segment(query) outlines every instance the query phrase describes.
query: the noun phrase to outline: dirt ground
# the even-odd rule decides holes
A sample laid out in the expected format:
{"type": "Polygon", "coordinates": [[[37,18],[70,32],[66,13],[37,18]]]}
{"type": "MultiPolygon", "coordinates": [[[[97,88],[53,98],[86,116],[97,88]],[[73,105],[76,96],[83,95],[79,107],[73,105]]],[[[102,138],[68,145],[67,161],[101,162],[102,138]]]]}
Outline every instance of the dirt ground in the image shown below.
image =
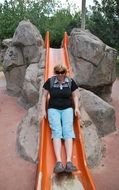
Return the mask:
{"type": "Polygon", "coordinates": [[[36,165],[26,161],[19,157],[19,156],[16,150],[16,139],[17,127],[20,122],[27,112],[27,111],[18,104],[17,99],[18,98],[12,97],[7,95],[5,88],[6,83],[4,77],[2,73],[0,73],[0,190],[32,190],[34,189],[36,170],[36,165]]]}
{"type": "Polygon", "coordinates": [[[119,190],[119,151],[119,81],[118,79],[114,82],[112,90],[112,105],[114,106],[116,114],[116,125],[117,131],[113,133],[102,138],[103,143],[106,147],[106,151],[104,156],[99,166],[92,170],[93,177],[96,185],[96,190],[119,190]]]}

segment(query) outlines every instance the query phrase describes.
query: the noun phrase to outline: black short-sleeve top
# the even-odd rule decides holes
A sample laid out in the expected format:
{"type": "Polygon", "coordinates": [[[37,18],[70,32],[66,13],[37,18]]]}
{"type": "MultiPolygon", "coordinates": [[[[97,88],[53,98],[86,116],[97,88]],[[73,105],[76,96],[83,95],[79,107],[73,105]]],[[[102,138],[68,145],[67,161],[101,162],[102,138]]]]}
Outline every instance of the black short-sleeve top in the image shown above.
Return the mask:
{"type": "Polygon", "coordinates": [[[76,90],[78,87],[73,79],[69,79],[68,77],[65,77],[65,79],[63,83],[61,85],[58,80],[56,76],[52,86],[51,85],[51,78],[50,78],[44,83],[43,88],[49,91],[50,97],[48,105],[48,108],[51,108],[60,109],[60,110],[68,108],[73,107],[72,94],[72,92],[76,90]]]}

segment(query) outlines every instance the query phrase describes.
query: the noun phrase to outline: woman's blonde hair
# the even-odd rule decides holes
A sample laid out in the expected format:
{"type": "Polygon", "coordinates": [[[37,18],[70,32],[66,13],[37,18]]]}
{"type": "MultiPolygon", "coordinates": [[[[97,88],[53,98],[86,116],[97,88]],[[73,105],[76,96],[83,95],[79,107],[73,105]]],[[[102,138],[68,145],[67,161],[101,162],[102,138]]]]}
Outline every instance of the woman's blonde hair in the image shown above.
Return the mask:
{"type": "Polygon", "coordinates": [[[61,64],[57,64],[54,68],[54,72],[55,74],[58,70],[60,72],[61,71],[65,71],[65,73],[67,73],[67,69],[65,65],[61,64]]]}

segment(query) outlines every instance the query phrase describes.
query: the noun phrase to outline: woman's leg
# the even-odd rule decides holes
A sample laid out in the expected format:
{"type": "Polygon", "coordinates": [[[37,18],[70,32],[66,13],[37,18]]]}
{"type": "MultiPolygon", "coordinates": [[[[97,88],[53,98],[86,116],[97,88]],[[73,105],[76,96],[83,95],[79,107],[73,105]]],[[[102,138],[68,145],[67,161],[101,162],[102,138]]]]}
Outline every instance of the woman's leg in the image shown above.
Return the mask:
{"type": "Polygon", "coordinates": [[[67,162],[71,161],[72,157],[73,141],[72,139],[66,139],[65,142],[65,146],[67,159],[67,162]]]}
{"type": "Polygon", "coordinates": [[[54,150],[56,156],[56,160],[59,161],[61,161],[61,144],[62,132],[61,119],[61,115],[60,111],[56,109],[51,108],[49,109],[48,110],[48,118],[50,126],[52,130],[52,135],[54,150]]]}
{"type": "Polygon", "coordinates": [[[72,156],[73,140],[71,139],[75,138],[75,136],[73,126],[73,110],[72,108],[68,108],[68,109],[63,110],[62,115],[62,122],[63,132],[63,136],[65,140],[65,147],[66,151],[67,161],[71,161],[72,156]]]}
{"type": "Polygon", "coordinates": [[[71,139],[66,139],[65,141],[65,145],[67,157],[67,161],[65,169],[65,171],[71,173],[69,172],[77,171],[77,169],[75,165],[73,165],[72,160],[72,156],[73,144],[73,140],[71,139]]]}
{"type": "Polygon", "coordinates": [[[57,162],[61,162],[61,139],[53,139],[53,142],[54,150],[57,162]]]}
{"type": "Polygon", "coordinates": [[[52,133],[53,145],[56,158],[56,162],[57,161],[55,166],[54,168],[54,172],[56,173],[60,173],[64,171],[64,167],[61,161],[61,142],[62,134],[61,119],[61,115],[60,110],[55,109],[51,108],[49,109],[48,110],[48,118],[50,126],[52,130],[52,133]]]}

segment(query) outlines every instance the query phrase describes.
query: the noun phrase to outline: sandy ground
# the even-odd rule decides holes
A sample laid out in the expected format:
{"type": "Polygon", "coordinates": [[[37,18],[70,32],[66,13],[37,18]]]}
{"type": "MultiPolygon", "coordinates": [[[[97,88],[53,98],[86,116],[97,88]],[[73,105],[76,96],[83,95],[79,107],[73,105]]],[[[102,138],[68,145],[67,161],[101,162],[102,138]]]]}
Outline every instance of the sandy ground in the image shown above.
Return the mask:
{"type": "Polygon", "coordinates": [[[103,143],[106,147],[106,151],[104,156],[99,166],[92,170],[92,172],[96,186],[96,190],[119,190],[119,152],[119,114],[119,80],[117,79],[113,85],[112,94],[112,101],[113,99],[112,105],[114,106],[116,114],[116,125],[117,131],[113,133],[102,138],[103,143]]]}
{"type": "Polygon", "coordinates": [[[5,90],[5,81],[2,73],[0,73],[0,190],[33,190],[34,188],[35,179],[36,171],[36,165],[26,161],[19,157],[16,150],[16,139],[17,127],[20,122],[27,112],[25,109],[20,106],[17,102],[17,98],[9,96],[7,94],[5,90]]]}
{"type": "MultiPolygon", "coordinates": [[[[16,139],[17,127],[21,120],[25,115],[28,112],[17,103],[17,98],[13,97],[7,95],[5,88],[5,81],[3,73],[1,71],[0,76],[0,161],[0,190],[33,190],[34,188],[36,172],[36,165],[26,161],[20,158],[16,150],[16,139]]],[[[106,151],[104,156],[99,166],[91,170],[96,187],[96,190],[119,190],[119,179],[118,181],[119,173],[119,135],[118,131],[119,123],[119,82],[117,79],[113,86],[112,95],[113,103],[112,103],[115,108],[116,114],[116,123],[117,131],[101,139],[106,147],[106,151]]]]}

